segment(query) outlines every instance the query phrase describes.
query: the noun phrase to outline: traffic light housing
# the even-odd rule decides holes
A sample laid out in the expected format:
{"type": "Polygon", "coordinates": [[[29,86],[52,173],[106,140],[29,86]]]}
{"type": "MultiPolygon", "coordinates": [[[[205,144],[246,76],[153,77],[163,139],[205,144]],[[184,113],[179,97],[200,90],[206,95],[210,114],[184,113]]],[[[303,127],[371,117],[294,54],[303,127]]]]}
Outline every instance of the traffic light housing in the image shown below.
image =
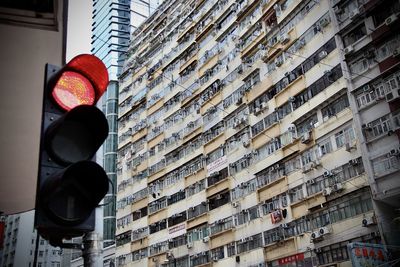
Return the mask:
{"type": "Polygon", "coordinates": [[[62,239],[76,237],[94,230],[95,221],[94,210],[107,193],[109,186],[109,181],[104,169],[92,160],[95,154],[107,137],[108,133],[108,123],[104,115],[95,105],[108,86],[108,72],[103,63],[96,56],[84,54],[74,58],[62,68],[47,64],[45,74],[40,150],[37,190],[36,200],[35,225],[40,235],[54,244],[60,244],[62,239]]]}

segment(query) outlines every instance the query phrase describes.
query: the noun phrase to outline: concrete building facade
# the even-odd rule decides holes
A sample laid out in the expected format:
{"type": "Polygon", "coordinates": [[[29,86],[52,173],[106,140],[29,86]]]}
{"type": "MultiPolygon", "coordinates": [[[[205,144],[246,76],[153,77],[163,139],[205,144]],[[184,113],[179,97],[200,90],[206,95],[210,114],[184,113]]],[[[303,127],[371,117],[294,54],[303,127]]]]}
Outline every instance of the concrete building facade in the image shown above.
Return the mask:
{"type": "Polygon", "coordinates": [[[34,211],[33,211],[7,216],[4,221],[5,223],[4,242],[0,260],[0,266],[4,267],[21,266],[27,266],[31,267],[35,266],[34,264],[35,252],[36,254],[36,258],[37,266],[46,267],[61,267],[61,249],[50,246],[48,242],[39,236],[34,228],[34,211]]]}
{"type": "Polygon", "coordinates": [[[123,266],[351,266],[347,244],[354,242],[387,244],[395,247],[399,241],[399,230],[394,221],[399,215],[399,160],[398,111],[400,78],[399,73],[399,1],[353,0],[348,1],[318,0],[272,0],[174,1],[166,1],[133,34],[137,37],[130,43],[123,71],[119,78],[117,191],[116,264],[123,266]]]}

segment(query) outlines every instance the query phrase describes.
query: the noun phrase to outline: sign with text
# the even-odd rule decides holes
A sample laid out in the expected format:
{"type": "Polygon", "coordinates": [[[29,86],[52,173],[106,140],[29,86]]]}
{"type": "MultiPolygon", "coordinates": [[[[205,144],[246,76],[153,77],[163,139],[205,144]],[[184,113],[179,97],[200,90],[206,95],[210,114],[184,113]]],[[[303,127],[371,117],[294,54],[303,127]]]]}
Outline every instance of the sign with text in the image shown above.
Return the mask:
{"type": "Polygon", "coordinates": [[[168,230],[169,236],[169,238],[173,238],[184,234],[186,233],[186,223],[182,223],[169,228],[168,230]]]}
{"type": "Polygon", "coordinates": [[[279,259],[278,262],[279,265],[285,265],[292,262],[295,262],[304,260],[304,253],[300,253],[298,254],[293,255],[283,258],[279,259]]]}
{"type": "Polygon", "coordinates": [[[227,165],[227,157],[225,156],[221,156],[223,157],[219,158],[216,160],[207,165],[207,171],[208,175],[209,175],[222,169],[226,167],[227,165]]]}
{"type": "Polygon", "coordinates": [[[384,246],[380,244],[376,244],[364,243],[354,242],[347,245],[348,249],[351,259],[353,267],[381,266],[385,266],[385,264],[388,260],[387,251],[384,246]]]}

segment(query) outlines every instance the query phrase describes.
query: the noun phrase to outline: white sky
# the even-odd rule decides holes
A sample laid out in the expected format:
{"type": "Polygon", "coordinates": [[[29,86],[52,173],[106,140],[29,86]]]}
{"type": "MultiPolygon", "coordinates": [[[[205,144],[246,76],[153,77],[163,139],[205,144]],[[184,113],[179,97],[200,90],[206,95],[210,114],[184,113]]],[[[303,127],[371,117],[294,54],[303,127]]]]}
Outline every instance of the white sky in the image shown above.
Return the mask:
{"type": "Polygon", "coordinates": [[[91,35],[92,13],[92,0],[69,0],[68,21],[67,39],[66,56],[66,63],[75,56],[84,53],[90,53],[91,45],[91,35]]]}

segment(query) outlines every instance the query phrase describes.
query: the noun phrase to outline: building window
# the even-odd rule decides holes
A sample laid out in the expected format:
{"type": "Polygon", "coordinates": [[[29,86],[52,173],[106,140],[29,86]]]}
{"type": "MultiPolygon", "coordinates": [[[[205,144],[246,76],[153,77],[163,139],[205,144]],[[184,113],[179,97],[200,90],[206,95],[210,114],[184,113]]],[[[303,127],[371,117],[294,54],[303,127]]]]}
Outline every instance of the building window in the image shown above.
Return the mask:
{"type": "Polygon", "coordinates": [[[344,95],[338,99],[321,110],[323,118],[323,121],[325,121],[332,117],[337,115],[340,112],[348,107],[349,107],[349,102],[347,96],[348,95],[344,95]]]}
{"type": "Polygon", "coordinates": [[[319,156],[322,156],[332,152],[333,151],[332,147],[332,143],[330,139],[331,138],[328,138],[324,140],[319,142],[318,146],[319,150],[319,156]]]}
{"type": "Polygon", "coordinates": [[[206,225],[202,225],[188,232],[187,235],[188,243],[192,243],[195,241],[201,240],[205,237],[209,236],[209,227],[206,225]]]}
{"type": "Polygon", "coordinates": [[[197,254],[190,256],[190,266],[196,266],[204,264],[210,262],[210,256],[209,251],[204,251],[197,254]]]}
{"type": "Polygon", "coordinates": [[[209,210],[212,210],[217,208],[230,202],[230,193],[229,191],[225,191],[227,192],[217,194],[213,197],[208,200],[209,204],[209,210]]]}
{"type": "Polygon", "coordinates": [[[345,128],[347,129],[342,130],[335,134],[335,139],[337,148],[339,148],[343,147],[346,143],[351,143],[354,139],[355,141],[355,135],[354,131],[352,127],[345,128]]]}
{"type": "Polygon", "coordinates": [[[388,132],[392,130],[391,119],[389,115],[389,114],[380,118],[368,123],[366,133],[367,139],[371,139],[376,138],[383,135],[387,135],[388,132]]]}
{"type": "Polygon", "coordinates": [[[224,250],[224,246],[222,246],[211,250],[211,257],[213,261],[218,261],[219,259],[223,259],[225,257],[224,250]]]}
{"type": "Polygon", "coordinates": [[[363,22],[352,30],[347,34],[343,36],[343,42],[345,47],[349,46],[349,45],[353,44],[362,38],[367,35],[365,24],[364,22],[363,22]]]}
{"type": "Polygon", "coordinates": [[[262,246],[262,235],[261,233],[256,235],[241,239],[240,240],[236,242],[237,252],[237,253],[241,253],[249,251],[258,247],[262,246]]]}
{"type": "Polygon", "coordinates": [[[304,193],[302,187],[302,185],[301,185],[291,189],[290,188],[289,195],[291,203],[294,203],[303,199],[304,199],[304,193]]]}
{"type": "Polygon", "coordinates": [[[386,154],[372,160],[373,169],[375,177],[379,177],[398,170],[400,169],[400,161],[398,157],[399,156],[389,156],[386,154]]]}
{"type": "Polygon", "coordinates": [[[219,232],[226,231],[224,230],[230,229],[234,226],[232,217],[227,217],[227,218],[219,220],[214,223],[210,226],[210,233],[211,235],[215,234],[219,232]]]}

